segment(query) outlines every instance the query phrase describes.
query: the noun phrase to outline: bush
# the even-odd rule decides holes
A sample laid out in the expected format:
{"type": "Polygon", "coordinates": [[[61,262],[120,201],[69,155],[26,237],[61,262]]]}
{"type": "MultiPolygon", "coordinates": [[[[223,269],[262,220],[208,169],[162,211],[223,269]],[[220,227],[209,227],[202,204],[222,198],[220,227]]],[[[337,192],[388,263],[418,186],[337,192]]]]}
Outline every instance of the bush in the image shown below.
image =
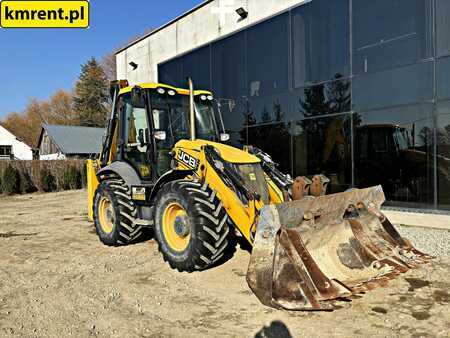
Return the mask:
{"type": "Polygon", "coordinates": [[[70,166],[66,168],[63,174],[62,181],[62,189],[67,190],[76,189],[80,189],[82,185],[82,180],[80,171],[74,165],[70,165],[70,166]]]}
{"type": "Polygon", "coordinates": [[[24,193],[32,193],[37,191],[38,190],[33,181],[30,175],[27,171],[21,171],[21,192],[24,193]]]}
{"type": "MultiPolygon", "coordinates": [[[[78,189],[86,186],[86,169],[85,160],[74,159],[63,161],[41,161],[37,160],[29,161],[0,161],[0,194],[2,193],[2,186],[3,177],[7,167],[11,167],[15,169],[20,177],[20,190],[24,193],[34,192],[38,189],[44,192],[68,189],[78,189]]],[[[5,188],[3,190],[6,194],[5,188]]]]}
{"type": "Polygon", "coordinates": [[[41,189],[45,192],[50,192],[55,191],[57,187],[56,184],[56,180],[55,176],[53,176],[49,169],[44,167],[40,171],[40,175],[41,189]]]}
{"type": "Polygon", "coordinates": [[[2,181],[2,188],[3,192],[9,195],[15,194],[19,194],[21,191],[21,179],[19,171],[12,166],[8,165],[5,170],[3,174],[2,181]]]}

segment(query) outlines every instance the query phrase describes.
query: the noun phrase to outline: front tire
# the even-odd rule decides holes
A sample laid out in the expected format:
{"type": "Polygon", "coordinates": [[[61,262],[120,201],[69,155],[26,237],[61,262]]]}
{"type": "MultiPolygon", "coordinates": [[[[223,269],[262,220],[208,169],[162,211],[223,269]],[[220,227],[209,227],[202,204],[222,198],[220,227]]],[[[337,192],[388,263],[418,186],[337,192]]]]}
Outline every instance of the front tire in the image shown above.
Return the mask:
{"type": "Polygon", "coordinates": [[[101,242],[109,246],[114,246],[125,245],[134,242],[142,235],[143,231],[142,226],[135,224],[135,217],[137,212],[136,207],[131,198],[130,190],[126,184],[122,179],[113,178],[102,181],[96,191],[94,199],[93,211],[95,228],[101,242]]]}
{"type": "Polygon", "coordinates": [[[228,216],[221,201],[216,197],[216,192],[209,188],[208,184],[186,180],[170,182],[162,188],[157,197],[155,207],[155,235],[159,245],[159,249],[165,259],[174,270],[191,272],[206,269],[219,261],[224,255],[229,245],[229,239],[230,229],[228,221],[228,216]]]}

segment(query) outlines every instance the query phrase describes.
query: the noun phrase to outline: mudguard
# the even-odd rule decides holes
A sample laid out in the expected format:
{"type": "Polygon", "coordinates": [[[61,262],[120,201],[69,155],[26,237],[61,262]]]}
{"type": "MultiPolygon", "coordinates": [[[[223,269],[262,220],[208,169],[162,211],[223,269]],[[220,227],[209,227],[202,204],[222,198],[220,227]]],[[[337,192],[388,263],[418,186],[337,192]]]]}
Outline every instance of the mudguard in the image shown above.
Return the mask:
{"type": "Polygon", "coordinates": [[[121,177],[125,181],[128,186],[138,186],[142,184],[142,180],[141,179],[134,168],[129,164],[125,162],[121,162],[117,161],[118,162],[113,162],[100,170],[96,174],[99,180],[101,180],[101,177],[105,175],[115,174],[121,177]]]}
{"type": "Polygon", "coordinates": [[[149,199],[151,201],[157,194],[163,185],[169,182],[186,178],[188,176],[193,175],[194,171],[195,170],[179,170],[175,169],[169,171],[165,173],[161,176],[159,178],[155,184],[151,192],[149,199]]]}

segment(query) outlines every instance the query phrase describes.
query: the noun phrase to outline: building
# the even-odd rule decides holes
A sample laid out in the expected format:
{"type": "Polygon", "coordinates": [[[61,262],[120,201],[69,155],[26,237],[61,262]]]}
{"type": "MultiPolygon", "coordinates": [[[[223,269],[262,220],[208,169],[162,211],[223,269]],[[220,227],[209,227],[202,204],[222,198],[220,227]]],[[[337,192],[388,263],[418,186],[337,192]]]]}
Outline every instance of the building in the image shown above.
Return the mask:
{"type": "Polygon", "coordinates": [[[33,160],[33,152],[32,148],[20,140],[14,135],[6,129],[0,125],[0,160],[33,160]]]}
{"type": "Polygon", "coordinates": [[[450,19],[450,1],[446,0],[234,0],[213,0],[204,2],[190,11],[118,51],[116,56],[118,77],[127,79],[132,83],[156,81],[184,87],[186,77],[192,77],[197,87],[212,89],[220,102],[226,125],[235,144],[253,144],[269,152],[285,171],[294,176],[324,173],[330,177],[332,191],[341,191],[353,186],[362,187],[382,183],[387,197],[387,205],[397,208],[450,211],[450,19]]]}
{"type": "Polygon", "coordinates": [[[39,160],[55,160],[71,158],[89,158],[96,155],[100,152],[103,137],[105,133],[105,129],[101,128],[84,127],[76,126],[50,125],[43,125],[42,128],[38,143],[39,155],[39,160]]]}

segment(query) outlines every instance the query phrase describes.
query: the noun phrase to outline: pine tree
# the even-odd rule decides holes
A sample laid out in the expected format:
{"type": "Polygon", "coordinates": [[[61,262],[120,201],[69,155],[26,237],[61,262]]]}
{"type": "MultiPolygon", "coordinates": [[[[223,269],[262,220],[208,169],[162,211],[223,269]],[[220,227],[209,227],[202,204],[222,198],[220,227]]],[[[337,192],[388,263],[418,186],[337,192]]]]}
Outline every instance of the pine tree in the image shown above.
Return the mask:
{"type": "Polygon", "coordinates": [[[272,116],[271,118],[270,114],[265,106],[264,107],[262,114],[261,121],[263,123],[268,123],[272,122],[272,116]]]}
{"type": "Polygon", "coordinates": [[[339,113],[346,112],[350,111],[351,107],[350,81],[342,78],[342,74],[337,73],[334,78],[334,81],[327,85],[327,94],[329,99],[329,103],[330,109],[329,113],[339,113]]]}
{"type": "Polygon", "coordinates": [[[108,110],[107,111],[108,101],[108,81],[104,71],[95,58],[91,58],[82,66],[80,75],[75,87],[74,103],[74,112],[78,117],[80,125],[95,127],[104,127],[106,123],[108,110]]]}

